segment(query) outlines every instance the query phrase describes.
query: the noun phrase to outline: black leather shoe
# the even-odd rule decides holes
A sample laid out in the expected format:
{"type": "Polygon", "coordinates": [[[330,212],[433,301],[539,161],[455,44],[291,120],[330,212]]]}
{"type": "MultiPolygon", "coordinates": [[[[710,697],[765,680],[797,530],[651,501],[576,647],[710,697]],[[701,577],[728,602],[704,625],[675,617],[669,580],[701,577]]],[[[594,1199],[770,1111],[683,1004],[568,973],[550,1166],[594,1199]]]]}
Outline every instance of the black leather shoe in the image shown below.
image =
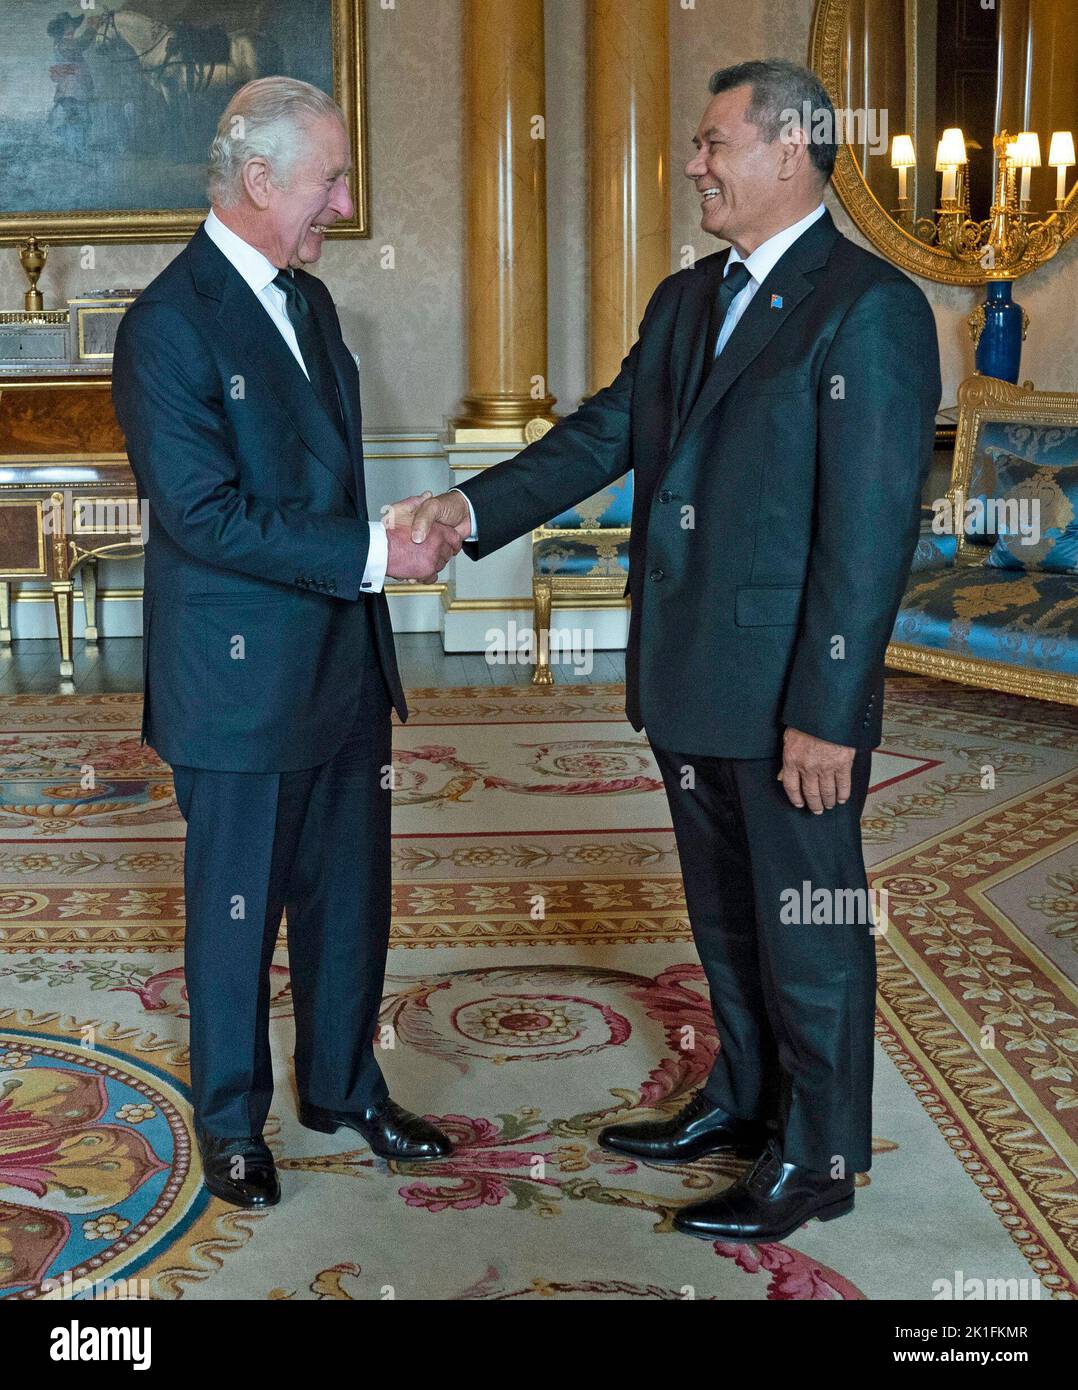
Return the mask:
{"type": "Polygon", "coordinates": [[[756,1157],[767,1142],[768,1132],[763,1124],[738,1119],[712,1104],[701,1091],[677,1114],[666,1120],[642,1121],[605,1127],[599,1132],[598,1143],[604,1149],[653,1162],[687,1162],[713,1152],[730,1151],[742,1157],[756,1157]]]}
{"type": "Polygon", "coordinates": [[[452,1153],[452,1144],[445,1134],[426,1120],[404,1109],[388,1097],[383,1101],[360,1112],[334,1112],[303,1103],[299,1106],[299,1119],[305,1127],[322,1133],[333,1133],[341,1126],[355,1130],[366,1140],[375,1154],[383,1158],[408,1162],[427,1161],[446,1157],[452,1153]]]}
{"type": "Polygon", "coordinates": [[[673,1225],[681,1232],[716,1240],[757,1243],[784,1240],[812,1217],[826,1222],[847,1214],[854,1208],[854,1177],[839,1180],[783,1161],[777,1141],[771,1139],[751,1171],[742,1179],[713,1198],[684,1207],[675,1214],[673,1225]]]}
{"type": "Polygon", "coordinates": [[[222,1138],[196,1129],[196,1136],[202,1160],[204,1182],[211,1193],[232,1204],[246,1208],[263,1208],[277,1205],[281,1195],[277,1172],[272,1155],[261,1136],[242,1138],[222,1138]]]}

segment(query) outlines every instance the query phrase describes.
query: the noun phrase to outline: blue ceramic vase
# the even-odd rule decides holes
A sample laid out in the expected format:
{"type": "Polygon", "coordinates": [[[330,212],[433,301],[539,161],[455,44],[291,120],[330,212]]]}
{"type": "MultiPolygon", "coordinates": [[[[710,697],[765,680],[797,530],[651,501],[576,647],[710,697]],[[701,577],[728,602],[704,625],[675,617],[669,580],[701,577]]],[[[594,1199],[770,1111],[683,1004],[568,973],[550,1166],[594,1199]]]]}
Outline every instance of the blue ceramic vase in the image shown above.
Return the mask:
{"type": "Polygon", "coordinates": [[[984,325],[976,351],[976,370],[982,375],[996,378],[1012,383],[1018,383],[1023,339],[1023,310],[1012,298],[1013,281],[994,281],[987,284],[987,295],[984,307],[984,325]]]}

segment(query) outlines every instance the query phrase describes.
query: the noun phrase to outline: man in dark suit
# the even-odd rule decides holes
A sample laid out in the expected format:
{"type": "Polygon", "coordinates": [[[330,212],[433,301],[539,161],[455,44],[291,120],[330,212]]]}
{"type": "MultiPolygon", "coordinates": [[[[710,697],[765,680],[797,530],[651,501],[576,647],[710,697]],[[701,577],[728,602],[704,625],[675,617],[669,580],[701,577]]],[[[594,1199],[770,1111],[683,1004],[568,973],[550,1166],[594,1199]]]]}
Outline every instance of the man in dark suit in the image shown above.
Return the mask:
{"type": "Polygon", "coordinates": [[[599,1143],[643,1160],[683,1162],[722,1149],[759,1157],[747,1176],[719,1195],[681,1210],[675,1224],[686,1233],[735,1241],[780,1240],[813,1215],[829,1220],[853,1209],[855,1173],[870,1168],[875,957],[859,827],[873,749],[880,743],[885,651],[916,543],[921,488],[930,464],[940,381],[935,321],[922,291],[896,269],[840,236],[821,201],[835,161],[834,111],[815,75],[792,64],[767,60],[717,72],[686,170],[702,198],[702,228],[732,245],[659,284],[617,379],[530,448],[415,511],[412,537],[421,542],[435,520],[455,526],[473,557],[487,554],[634,469],[635,493],[630,552],[631,623],[626,656],[627,716],[652,744],[668,793],[694,935],[710,988],[721,1052],[703,1089],[673,1118],[607,1127],[599,1143]],[[808,921],[791,904],[815,904],[808,921]]]}
{"type": "Polygon", "coordinates": [[[264,78],[241,89],[222,116],[210,158],[211,213],[186,248],[140,296],[121,322],[114,360],[113,397],[150,525],[145,555],[143,738],[172,766],[178,803],[187,823],[185,972],[189,1003],[195,1123],[206,1183],[215,1194],[240,1206],[266,1206],[279,1200],[279,1183],[262,1131],[273,1089],[269,1033],[269,966],[285,907],[296,1033],[295,1075],[302,1123],[323,1133],[350,1126],[382,1157],[422,1161],[450,1152],[444,1134],[390,1099],[373,1049],[390,927],[391,707],[406,719],[383,580],[433,577],[461,543],[441,524],[417,547],[406,528],[367,521],[357,364],[345,346],[330,292],[302,266],[318,260],[327,226],[351,215],[349,139],[341,110],[323,91],[287,78],[264,78]]]}

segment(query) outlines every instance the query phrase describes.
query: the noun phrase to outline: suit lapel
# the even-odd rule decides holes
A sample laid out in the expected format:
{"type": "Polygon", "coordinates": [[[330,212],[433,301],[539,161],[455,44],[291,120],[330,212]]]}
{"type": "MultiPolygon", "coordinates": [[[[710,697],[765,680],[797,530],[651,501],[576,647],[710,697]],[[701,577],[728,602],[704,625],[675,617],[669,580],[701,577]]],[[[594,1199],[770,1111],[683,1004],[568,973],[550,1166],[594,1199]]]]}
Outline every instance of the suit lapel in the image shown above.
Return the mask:
{"type": "Polygon", "coordinates": [[[670,366],[673,405],[670,442],[672,446],[685,423],[699,391],[704,368],[705,340],[709,324],[712,299],[719,289],[728,253],[710,258],[700,267],[701,275],[690,280],[680,300],[674,322],[670,366]]]}
{"type": "MultiPolygon", "coordinates": [[[[243,366],[261,376],[289,416],[310,452],[335,475],[355,501],[359,498],[352,452],[321,404],[312,385],[255,294],[201,227],[188,246],[196,285],[201,291],[221,300],[217,318],[225,335],[231,340],[239,356],[236,373],[242,374],[243,366]]],[[[339,374],[339,367],[334,359],[334,370],[339,374]]],[[[348,396],[342,387],[342,401],[348,396]]]]}
{"type": "MultiPolygon", "coordinates": [[[[679,447],[698,432],[700,425],[815,287],[804,273],[825,264],[838,234],[829,213],[825,214],[804,233],[780,259],[759,287],[719,356],[706,366],[706,376],[687,418],[681,419],[674,441],[679,447]]],[[[726,257],[717,262],[705,296],[709,306],[711,295],[718,293],[726,257]]],[[[701,328],[699,315],[694,321],[698,335],[706,332],[707,316],[705,311],[701,328]]]]}
{"type": "Polygon", "coordinates": [[[354,492],[361,515],[366,513],[366,499],[363,467],[361,406],[359,389],[358,366],[333,324],[320,320],[336,379],[343,410],[347,441],[353,462],[354,492]]]}
{"type": "Polygon", "coordinates": [[[760,286],[720,355],[710,365],[696,401],[678,437],[679,445],[694,431],[778,331],[793,311],[813,289],[812,284],[798,273],[782,274],[778,265],[760,286]],[[782,308],[772,307],[771,296],[775,292],[782,298],[782,308]]]}

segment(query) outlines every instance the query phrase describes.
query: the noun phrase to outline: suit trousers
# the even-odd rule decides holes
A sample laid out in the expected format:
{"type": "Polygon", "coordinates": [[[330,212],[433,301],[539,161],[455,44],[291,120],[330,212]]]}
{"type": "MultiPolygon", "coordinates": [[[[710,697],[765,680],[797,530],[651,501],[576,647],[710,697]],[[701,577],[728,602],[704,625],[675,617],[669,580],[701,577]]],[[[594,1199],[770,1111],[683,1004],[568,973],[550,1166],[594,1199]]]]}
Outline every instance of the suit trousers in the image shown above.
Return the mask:
{"type": "Polygon", "coordinates": [[[712,758],[654,748],[670,804],[693,935],[708,982],[720,1047],[704,1091],[714,1104],[742,1119],[778,1124],[784,1160],[821,1173],[867,1172],[871,1164],[871,1111],[876,963],[860,828],[871,768],[871,751],[858,749],[853,765],[851,799],[819,816],[791,804],[780,781],[781,755],[760,759],[712,758]],[[833,921],[806,921],[805,903],[824,903],[814,911],[833,921]]]}
{"type": "Polygon", "coordinates": [[[334,1111],[357,1111],[386,1098],[387,1090],[373,1048],[382,992],[391,918],[391,742],[390,701],[380,672],[372,667],[353,729],[337,753],[321,765],[295,771],[252,774],[173,766],[177,800],[187,824],[184,875],[186,902],[185,970],[190,1016],[191,1078],[196,1123],[208,1133],[229,1138],[260,1134],[274,1091],[269,1037],[270,967],[284,908],[295,1025],[295,1082],[300,1100],[334,1111]]]}

